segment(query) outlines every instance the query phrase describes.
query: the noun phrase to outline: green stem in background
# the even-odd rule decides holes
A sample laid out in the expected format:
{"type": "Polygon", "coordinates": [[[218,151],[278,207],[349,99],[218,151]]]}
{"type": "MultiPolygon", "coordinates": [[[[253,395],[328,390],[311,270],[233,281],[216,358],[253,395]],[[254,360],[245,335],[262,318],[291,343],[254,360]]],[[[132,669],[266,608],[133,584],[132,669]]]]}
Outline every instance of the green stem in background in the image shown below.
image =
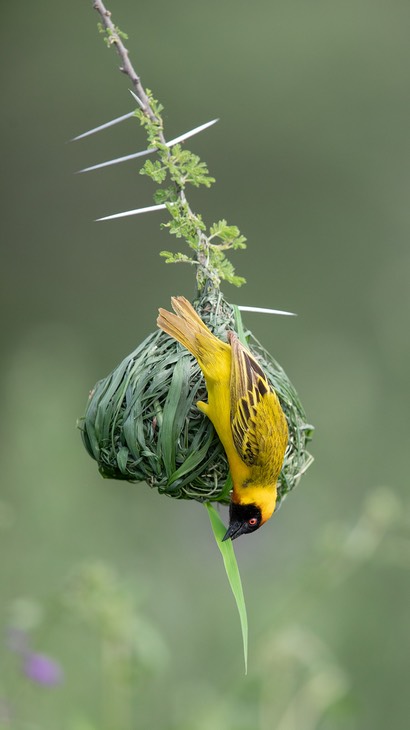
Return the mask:
{"type": "Polygon", "coordinates": [[[236,286],[241,286],[246,280],[236,275],[232,263],[226,258],[225,251],[246,248],[246,240],[237,227],[228,225],[226,220],[221,220],[211,225],[208,232],[201,215],[193,212],[187,200],[186,191],[188,185],[196,187],[204,186],[209,188],[215,180],[209,174],[206,164],[196,155],[178,144],[168,147],[165,138],[161,113],[164,109],[148,89],[144,89],[138,76],[129,59],[127,50],[122,40],[127,38],[111,20],[111,13],[105,7],[101,0],[93,0],[93,6],[101,16],[100,30],[104,35],[108,47],[114,46],[121,60],[120,70],[130,78],[139,104],[139,109],[135,112],[146,132],[148,141],[148,148],[156,150],[157,160],[148,159],[143,166],[140,173],[149,177],[159,186],[154,194],[154,200],[157,205],[164,205],[170,214],[171,220],[161,225],[177,238],[184,238],[193,255],[164,251],[160,252],[166,263],[188,263],[195,266],[198,295],[209,289],[218,289],[222,279],[236,286]]]}
{"type": "Polygon", "coordinates": [[[245,674],[247,674],[248,650],[248,624],[246,608],[242,585],[238,566],[231,539],[222,542],[226,530],[225,526],[216,510],[210,502],[205,503],[209,515],[216,542],[222,556],[226,572],[236,603],[238,610],[240,619],[243,643],[245,674]]]}
{"type": "Polygon", "coordinates": [[[130,651],[126,645],[121,645],[101,635],[102,707],[103,726],[108,730],[125,730],[132,727],[132,694],[135,689],[130,681],[132,675],[130,651]]]}

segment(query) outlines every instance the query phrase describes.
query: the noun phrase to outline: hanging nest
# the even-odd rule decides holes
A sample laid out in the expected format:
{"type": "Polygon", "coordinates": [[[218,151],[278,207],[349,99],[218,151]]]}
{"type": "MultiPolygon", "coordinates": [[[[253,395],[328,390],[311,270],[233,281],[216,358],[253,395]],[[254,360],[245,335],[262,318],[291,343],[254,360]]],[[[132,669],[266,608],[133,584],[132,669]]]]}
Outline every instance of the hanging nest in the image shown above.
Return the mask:
{"type": "MultiPolygon", "coordinates": [[[[85,415],[81,422],[83,442],[89,454],[97,461],[100,472],[104,477],[145,483],[174,498],[229,502],[231,485],[228,465],[224,450],[211,422],[195,405],[198,400],[207,400],[205,381],[196,360],[187,350],[160,329],[151,334],[105,378],[97,383],[90,395],[85,415]]],[[[260,362],[280,401],[288,422],[289,441],[278,483],[277,508],[288,492],[292,490],[313,459],[305,448],[311,438],[312,428],[308,423],[296,392],[282,368],[249,332],[245,332],[248,347],[260,362]]],[[[215,336],[226,342],[228,330],[242,331],[239,310],[225,301],[219,291],[204,296],[192,305],[215,336]]]]}

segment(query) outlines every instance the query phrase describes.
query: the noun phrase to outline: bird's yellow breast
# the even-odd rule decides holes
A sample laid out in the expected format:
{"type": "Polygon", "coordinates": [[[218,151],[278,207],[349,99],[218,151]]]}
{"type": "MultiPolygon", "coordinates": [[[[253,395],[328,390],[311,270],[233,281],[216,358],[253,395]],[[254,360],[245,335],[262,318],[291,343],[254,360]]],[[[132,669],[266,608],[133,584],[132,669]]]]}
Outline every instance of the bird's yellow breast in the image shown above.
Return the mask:
{"type": "Polygon", "coordinates": [[[208,395],[208,403],[198,402],[198,406],[212,422],[224,447],[229,464],[233,483],[233,491],[232,500],[241,504],[255,504],[261,509],[262,524],[271,517],[275,509],[277,493],[276,483],[284,453],[278,455],[279,461],[279,469],[276,474],[272,474],[272,466],[275,462],[274,452],[277,447],[276,438],[272,430],[272,416],[276,408],[281,412],[279,403],[275,394],[269,393],[265,399],[266,403],[260,404],[266,426],[266,445],[269,451],[265,455],[267,465],[259,466],[250,466],[246,464],[239,454],[234,443],[232,431],[231,408],[231,384],[232,370],[231,366],[232,352],[231,348],[225,345],[224,349],[213,355],[212,366],[207,362],[199,362],[205,378],[208,395]]]}
{"type": "Polygon", "coordinates": [[[251,468],[245,464],[239,455],[234,444],[231,425],[231,400],[230,389],[231,367],[231,348],[226,344],[226,349],[215,358],[212,364],[212,372],[207,368],[205,364],[200,362],[201,368],[204,373],[208,395],[208,403],[198,402],[198,406],[212,422],[222,443],[227,456],[234,485],[240,484],[250,478],[251,468]]]}

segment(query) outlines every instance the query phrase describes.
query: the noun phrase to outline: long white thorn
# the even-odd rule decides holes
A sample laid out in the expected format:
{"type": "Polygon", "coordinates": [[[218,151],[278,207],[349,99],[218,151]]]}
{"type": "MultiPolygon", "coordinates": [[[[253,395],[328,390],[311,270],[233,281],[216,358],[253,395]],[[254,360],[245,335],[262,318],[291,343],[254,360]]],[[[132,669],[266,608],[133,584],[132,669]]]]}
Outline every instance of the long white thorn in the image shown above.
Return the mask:
{"type": "Polygon", "coordinates": [[[133,159],[151,154],[155,151],[154,147],[153,149],[146,150],[124,156],[91,166],[80,170],[79,173],[83,173],[97,169],[120,163],[133,159]]]}
{"type": "Polygon", "coordinates": [[[122,212],[108,216],[103,217],[95,220],[98,221],[96,222],[110,220],[119,218],[131,216],[153,211],[164,209],[167,207],[165,204],[160,204],[158,205],[150,206],[129,211],[122,212]]]}
{"type": "MultiPolygon", "coordinates": [[[[156,151],[156,147],[151,149],[144,150],[97,164],[83,169],[78,172],[82,173],[127,161],[151,154],[156,151]]],[[[216,123],[218,119],[213,120],[203,124],[165,143],[168,148],[191,137],[216,123]]]]}
{"type": "Polygon", "coordinates": [[[135,111],[128,113],[112,120],[86,132],[75,137],[70,141],[76,141],[91,135],[105,129],[115,125],[131,117],[135,116],[135,111]]]}
{"type": "Polygon", "coordinates": [[[297,314],[291,312],[273,309],[248,306],[244,306],[238,305],[238,309],[242,311],[246,311],[260,313],[265,313],[281,315],[292,316],[297,316],[297,314]]]}
{"type": "Polygon", "coordinates": [[[141,100],[133,90],[129,89],[130,92],[133,97],[137,102],[143,111],[145,107],[143,103],[141,100]]]}
{"type": "Polygon", "coordinates": [[[173,139],[166,143],[166,147],[170,147],[193,136],[211,126],[218,122],[220,120],[217,118],[212,120],[197,127],[173,139]]]}

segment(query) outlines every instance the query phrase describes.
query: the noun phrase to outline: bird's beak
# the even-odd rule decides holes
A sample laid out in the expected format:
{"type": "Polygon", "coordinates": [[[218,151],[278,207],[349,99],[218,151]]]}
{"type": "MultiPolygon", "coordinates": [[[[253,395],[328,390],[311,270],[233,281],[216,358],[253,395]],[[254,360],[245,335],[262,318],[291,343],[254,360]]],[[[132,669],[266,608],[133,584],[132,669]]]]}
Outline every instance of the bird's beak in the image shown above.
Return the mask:
{"type": "Polygon", "coordinates": [[[222,541],[225,541],[230,538],[232,540],[236,539],[238,537],[242,534],[243,523],[238,521],[234,521],[232,522],[231,522],[226,533],[222,539],[222,541]]]}

